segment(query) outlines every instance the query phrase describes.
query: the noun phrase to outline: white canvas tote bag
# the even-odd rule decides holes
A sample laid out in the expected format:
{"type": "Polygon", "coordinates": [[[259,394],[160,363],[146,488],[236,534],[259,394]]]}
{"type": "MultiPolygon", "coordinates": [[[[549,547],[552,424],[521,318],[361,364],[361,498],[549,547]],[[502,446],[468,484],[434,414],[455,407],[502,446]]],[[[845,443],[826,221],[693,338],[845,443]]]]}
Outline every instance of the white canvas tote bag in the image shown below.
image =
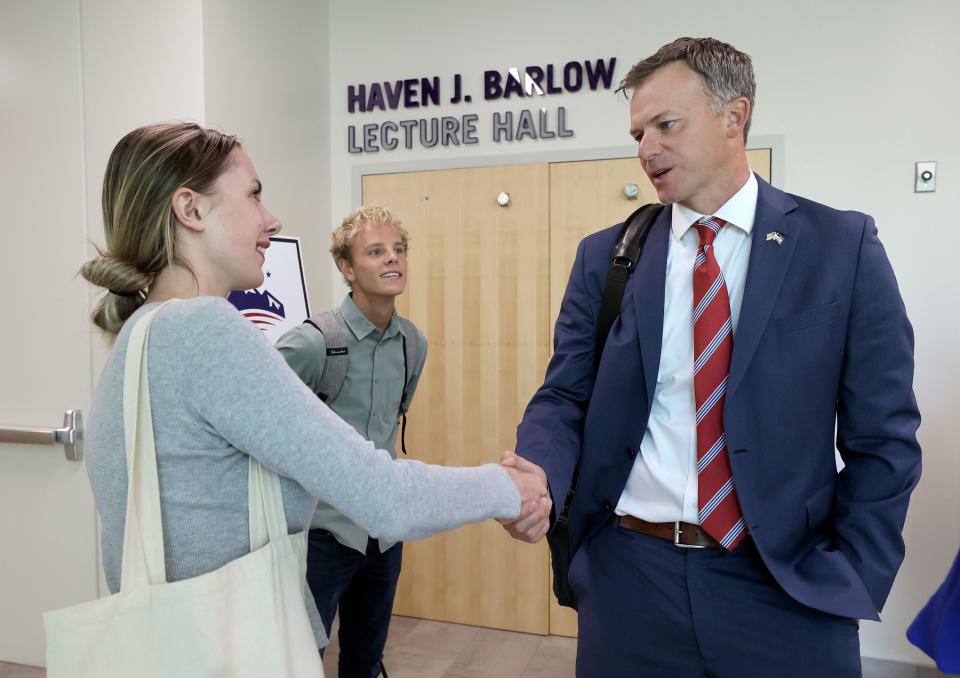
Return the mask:
{"type": "Polygon", "coordinates": [[[166,582],[159,490],[149,394],[147,348],[150,324],[158,307],[138,320],[131,333],[127,350],[124,380],[124,420],[129,481],[120,592],[105,598],[44,614],[48,678],[323,678],[323,668],[304,604],[306,533],[288,535],[278,476],[250,457],[249,504],[251,552],[210,573],[171,583],[166,582]]]}

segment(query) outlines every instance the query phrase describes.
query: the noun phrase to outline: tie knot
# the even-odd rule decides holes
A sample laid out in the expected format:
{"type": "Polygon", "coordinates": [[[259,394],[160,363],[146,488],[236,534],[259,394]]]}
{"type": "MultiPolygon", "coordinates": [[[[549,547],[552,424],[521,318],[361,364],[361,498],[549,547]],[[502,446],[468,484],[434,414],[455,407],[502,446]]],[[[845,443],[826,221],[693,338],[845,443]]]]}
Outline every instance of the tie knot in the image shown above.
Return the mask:
{"type": "Polygon", "coordinates": [[[710,216],[712,217],[704,217],[698,220],[695,224],[702,245],[712,245],[717,235],[727,222],[721,218],[710,216]]]}

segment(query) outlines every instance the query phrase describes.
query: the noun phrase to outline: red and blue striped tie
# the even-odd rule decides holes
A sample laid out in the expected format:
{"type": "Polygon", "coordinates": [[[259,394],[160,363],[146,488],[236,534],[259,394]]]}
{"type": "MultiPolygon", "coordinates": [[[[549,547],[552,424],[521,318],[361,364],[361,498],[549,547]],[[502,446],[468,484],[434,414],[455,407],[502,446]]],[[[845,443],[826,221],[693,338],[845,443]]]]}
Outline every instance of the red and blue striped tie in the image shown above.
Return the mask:
{"type": "Polygon", "coordinates": [[[701,243],[695,262],[693,275],[694,383],[696,415],[699,523],[726,550],[733,550],[746,535],[747,531],[738,500],[728,456],[723,420],[726,386],[732,354],[733,334],[729,298],[724,279],[716,259],[713,246],[714,240],[726,222],[716,217],[704,217],[695,224],[701,243]]]}

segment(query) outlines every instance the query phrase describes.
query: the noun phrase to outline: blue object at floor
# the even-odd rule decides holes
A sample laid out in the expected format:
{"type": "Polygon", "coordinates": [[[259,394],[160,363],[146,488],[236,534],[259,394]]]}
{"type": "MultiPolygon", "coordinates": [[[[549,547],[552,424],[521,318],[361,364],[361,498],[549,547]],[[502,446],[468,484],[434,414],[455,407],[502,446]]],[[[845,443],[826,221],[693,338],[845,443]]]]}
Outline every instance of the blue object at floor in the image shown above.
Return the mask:
{"type": "Polygon", "coordinates": [[[939,670],[945,673],[960,674],[960,553],[958,553],[949,573],[943,583],[920,612],[907,631],[907,639],[935,660],[939,670]]]}

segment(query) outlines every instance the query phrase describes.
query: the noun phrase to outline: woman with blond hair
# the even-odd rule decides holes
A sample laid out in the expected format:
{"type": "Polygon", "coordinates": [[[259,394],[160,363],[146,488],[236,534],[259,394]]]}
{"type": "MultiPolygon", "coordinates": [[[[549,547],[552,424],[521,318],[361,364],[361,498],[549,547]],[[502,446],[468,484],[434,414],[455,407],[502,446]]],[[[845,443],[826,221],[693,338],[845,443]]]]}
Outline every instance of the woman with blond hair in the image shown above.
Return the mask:
{"type": "MultiPolygon", "coordinates": [[[[406,460],[396,461],[357,434],[308,390],[264,337],[225,300],[229,292],[261,286],[264,253],[281,224],[263,205],[261,181],[237,138],[184,122],[145,126],[127,134],[111,153],[102,189],[106,250],[81,268],[85,279],[108,290],[93,314],[94,323],[116,340],[97,388],[87,431],[88,470],[102,524],[102,554],[108,588],[119,591],[128,485],[123,419],[125,352],[133,324],[165,301],[179,299],[159,309],[149,330],[147,371],[158,469],[166,580],[179,581],[212,572],[251,552],[247,511],[250,456],[280,477],[287,530],[292,535],[308,528],[317,498],[337,508],[372,535],[393,541],[421,538],[471,522],[492,518],[515,520],[522,509],[550,510],[543,475],[530,466],[446,468],[406,460]]],[[[309,591],[305,598],[317,644],[322,647],[327,641],[309,591]]]]}

